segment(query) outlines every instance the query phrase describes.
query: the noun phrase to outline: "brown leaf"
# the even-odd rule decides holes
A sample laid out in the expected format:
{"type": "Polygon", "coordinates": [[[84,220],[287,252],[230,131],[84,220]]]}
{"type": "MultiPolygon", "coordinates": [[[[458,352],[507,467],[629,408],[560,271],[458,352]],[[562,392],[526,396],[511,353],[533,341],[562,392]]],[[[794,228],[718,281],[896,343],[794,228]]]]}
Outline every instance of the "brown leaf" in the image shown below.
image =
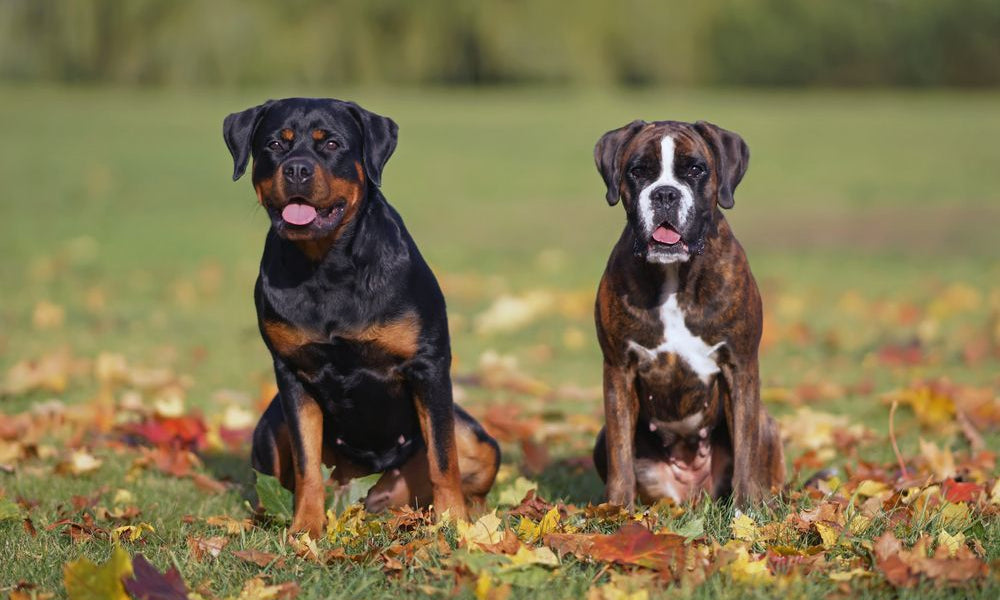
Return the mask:
{"type": "Polygon", "coordinates": [[[228,539],[224,537],[219,536],[207,538],[197,538],[192,536],[187,538],[187,543],[192,559],[199,562],[208,557],[215,558],[219,556],[222,550],[228,543],[228,539]]]}
{"type": "Polygon", "coordinates": [[[234,551],[233,555],[240,559],[257,565],[263,568],[273,564],[279,568],[284,567],[285,559],[276,554],[261,551],[253,549],[234,551]]]}

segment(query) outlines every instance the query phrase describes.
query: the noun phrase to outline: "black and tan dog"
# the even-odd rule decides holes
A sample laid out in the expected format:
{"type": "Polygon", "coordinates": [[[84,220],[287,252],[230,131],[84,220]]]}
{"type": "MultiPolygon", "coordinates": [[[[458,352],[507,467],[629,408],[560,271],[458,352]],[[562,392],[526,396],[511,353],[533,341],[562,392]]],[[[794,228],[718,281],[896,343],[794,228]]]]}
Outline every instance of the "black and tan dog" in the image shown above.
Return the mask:
{"type": "Polygon", "coordinates": [[[254,295],[260,332],[273,357],[278,393],[255,428],[251,462],[258,471],[275,476],[295,494],[292,530],[320,534],[325,516],[321,463],[335,467],[332,477],[341,483],[365,474],[384,473],[365,499],[370,511],[403,504],[432,504],[439,513],[449,509],[454,517],[467,518],[467,500],[480,503],[494,482],[500,458],[497,445],[471,416],[453,404],[450,374],[451,353],[444,298],[434,277],[394,209],[379,190],[382,169],[397,145],[397,124],[349,102],[327,99],[288,99],[268,102],[225,118],[223,135],[234,160],[234,181],[240,177],[253,157],[252,181],[259,200],[271,220],[254,295]]]}
{"type": "Polygon", "coordinates": [[[595,147],[595,162],[607,186],[607,201],[612,206],[622,198],[628,222],[611,254],[598,290],[595,318],[604,360],[604,402],[606,425],[595,444],[594,459],[610,502],[631,506],[637,497],[648,504],[665,497],[680,502],[707,493],[716,498],[732,494],[739,503],[755,499],[784,481],[784,460],[777,428],[760,403],[757,351],[762,330],[762,302],[744,253],[719,209],[733,207],[733,193],[748,167],[749,151],[741,136],[708,123],[652,122],[637,121],[604,135],[595,147]]]}

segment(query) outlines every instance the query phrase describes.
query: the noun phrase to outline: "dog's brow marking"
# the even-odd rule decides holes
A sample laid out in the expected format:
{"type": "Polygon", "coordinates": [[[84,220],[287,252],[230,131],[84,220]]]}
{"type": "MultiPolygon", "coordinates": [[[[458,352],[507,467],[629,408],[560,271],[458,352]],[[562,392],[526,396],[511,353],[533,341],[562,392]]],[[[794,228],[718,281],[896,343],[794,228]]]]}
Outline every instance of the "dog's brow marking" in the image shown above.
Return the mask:
{"type": "Polygon", "coordinates": [[[654,215],[650,195],[653,190],[659,187],[668,185],[677,188],[681,193],[677,227],[683,227],[691,216],[694,205],[693,193],[687,184],[678,180],[674,173],[676,145],[674,138],[669,135],[665,135],[660,142],[661,148],[661,170],[658,178],[640,191],[638,206],[643,220],[650,232],[660,224],[653,222],[654,215]]]}
{"type": "Polygon", "coordinates": [[[656,348],[646,348],[630,340],[628,344],[629,348],[643,351],[652,357],[664,353],[673,353],[682,359],[704,384],[708,384],[712,376],[721,371],[713,355],[726,343],[722,342],[710,346],[700,337],[694,335],[686,326],[684,314],[677,302],[677,278],[676,269],[670,269],[664,283],[662,303],[658,309],[659,318],[663,327],[663,340],[656,348]]]}
{"type": "Polygon", "coordinates": [[[282,138],[286,141],[292,141],[295,136],[294,132],[290,129],[286,128],[282,129],[280,133],[282,138]]]}

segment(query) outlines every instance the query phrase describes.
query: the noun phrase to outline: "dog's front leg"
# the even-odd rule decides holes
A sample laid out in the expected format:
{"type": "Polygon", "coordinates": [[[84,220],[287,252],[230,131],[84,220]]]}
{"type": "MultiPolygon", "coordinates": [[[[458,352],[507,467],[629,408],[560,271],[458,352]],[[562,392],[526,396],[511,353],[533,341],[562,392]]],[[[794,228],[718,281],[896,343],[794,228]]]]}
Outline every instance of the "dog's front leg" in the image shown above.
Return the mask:
{"type": "Polygon", "coordinates": [[[636,496],[635,451],[635,432],[638,415],[638,401],[635,390],[633,378],[627,376],[625,369],[604,362],[604,408],[605,412],[608,467],[606,486],[606,495],[608,502],[628,507],[634,504],[636,496]]]}
{"type": "Polygon", "coordinates": [[[461,482],[455,436],[455,422],[452,391],[447,359],[418,357],[411,360],[406,368],[407,380],[412,392],[421,430],[427,449],[430,479],[433,490],[433,506],[438,515],[448,511],[452,517],[468,520],[468,513],[461,487],[461,482]]]}
{"type": "Polygon", "coordinates": [[[294,475],[294,508],[291,532],[307,532],[314,540],[322,534],[325,518],[325,492],[322,471],[323,415],[319,404],[305,389],[298,379],[282,361],[275,359],[275,370],[282,410],[288,427],[294,475]]]}
{"type": "Polygon", "coordinates": [[[724,400],[724,410],[731,439],[733,454],[733,498],[736,503],[744,506],[749,502],[759,500],[761,495],[761,486],[755,475],[759,472],[758,463],[768,460],[766,456],[762,455],[760,447],[760,423],[761,409],[758,364],[754,359],[743,364],[724,364],[721,369],[728,391],[724,400]]]}

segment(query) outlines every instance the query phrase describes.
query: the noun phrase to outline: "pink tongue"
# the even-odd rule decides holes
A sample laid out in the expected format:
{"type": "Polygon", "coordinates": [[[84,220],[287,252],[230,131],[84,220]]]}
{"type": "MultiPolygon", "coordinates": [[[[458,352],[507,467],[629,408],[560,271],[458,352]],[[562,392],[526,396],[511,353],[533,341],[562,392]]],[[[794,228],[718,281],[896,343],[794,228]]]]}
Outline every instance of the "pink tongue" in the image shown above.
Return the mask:
{"type": "Polygon", "coordinates": [[[660,226],[653,233],[652,238],[657,242],[669,245],[673,245],[680,241],[681,237],[678,232],[671,228],[660,226]]]}
{"type": "Polygon", "coordinates": [[[317,214],[316,209],[310,205],[298,203],[290,203],[283,209],[282,214],[283,220],[292,225],[306,225],[310,223],[316,218],[317,214]]]}

